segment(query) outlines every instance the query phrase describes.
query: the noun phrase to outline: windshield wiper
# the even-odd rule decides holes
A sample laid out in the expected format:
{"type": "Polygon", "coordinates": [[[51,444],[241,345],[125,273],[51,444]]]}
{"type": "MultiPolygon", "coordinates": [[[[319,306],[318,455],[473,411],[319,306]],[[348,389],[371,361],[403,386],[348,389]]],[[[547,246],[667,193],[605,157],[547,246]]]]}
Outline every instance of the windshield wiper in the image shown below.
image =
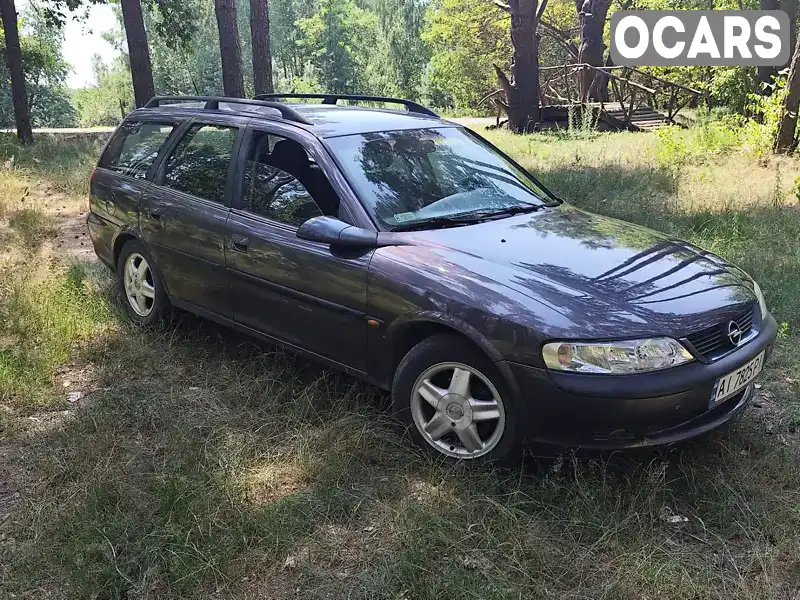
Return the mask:
{"type": "Polygon", "coordinates": [[[546,205],[537,205],[531,204],[522,206],[518,205],[495,209],[484,209],[467,213],[468,215],[482,219],[487,219],[499,216],[513,216],[519,214],[533,212],[543,209],[546,205]]]}
{"type": "Polygon", "coordinates": [[[391,227],[390,231],[394,232],[401,231],[410,231],[422,229],[433,229],[464,225],[476,223],[482,221],[486,217],[469,215],[439,216],[398,225],[391,227]]]}
{"type": "Polygon", "coordinates": [[[511,216],[523,213],[534,212],[546,207],[543,205],[531,205],[521,206],[513,206],[500,209],[482,209],[454,215],[450,216],[439,216],[398,225],[391,228],[390,231],[409,231],[423,229],[433,229],[478,223],[499,216],[511,216]]]}

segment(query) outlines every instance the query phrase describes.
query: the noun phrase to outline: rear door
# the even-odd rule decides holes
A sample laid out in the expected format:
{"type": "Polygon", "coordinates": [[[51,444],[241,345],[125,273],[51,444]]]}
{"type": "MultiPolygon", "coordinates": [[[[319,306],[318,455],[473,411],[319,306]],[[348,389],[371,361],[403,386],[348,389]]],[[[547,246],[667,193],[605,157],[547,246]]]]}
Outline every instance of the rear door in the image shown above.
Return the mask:
{"type": "Polygon", "coordinates": [[[219,118],[209,117],[188,122],[174,141],[158,168],[154,184],[144,195],[141,222],[142,233],[152,251],[168,292],[175,303],[201,313],[205,311],[226,317],[232,317],[232,306],[225,270],[225,227],[230,211],[232,167],[248,119],[231,117],[219,118]]]}
{"type": "Polygon", "coordinates": [[[306,140],[306,159],[302,154],[300,141],[277,124],[253,126],[241,151],[239,180],[242,190],[236,197],[228,223],[226,239],[226,255],[234,306],[234,319],[241,324],[359,371],[364,371],[366,358],[366,322],[365,317],[367,268],[373,251],[338,252],[326,244],[304,241],[296,237],[297,228],[307,219],[322,215],[350,218],[345,206],[339,204],[340,195],[321,171],[319,149],[306,140]],[[289,155],[302,160],[286,160],[289,155]]]}
{"type": "Polygon", "coordinates": [[[169,137],[179,124],[168,120],[151,121],[147,120],[130,120],[121,124],[106,147],[91,180],[90,189],[90,214],[89,225],[96,251],[102,260],[113,266],[113,236],[124,226],[139,228],[139,196],[150,185],[151,171],[159,153],[169,137]]]}

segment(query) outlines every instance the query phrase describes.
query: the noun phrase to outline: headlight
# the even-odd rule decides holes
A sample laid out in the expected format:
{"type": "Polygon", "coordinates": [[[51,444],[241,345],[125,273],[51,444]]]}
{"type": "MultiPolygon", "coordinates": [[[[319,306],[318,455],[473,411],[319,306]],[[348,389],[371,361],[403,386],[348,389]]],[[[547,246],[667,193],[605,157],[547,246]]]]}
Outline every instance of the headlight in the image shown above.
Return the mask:
{"type": "Polygon", "coordinates": [[[637,373],[661,370],[692,361],[693,357],[683,345],[671,338],[653,338],[649,339],[609,342],[552,342],[545,345],[542,350],[544,362],[549,369],[586,373],[611,374],[637,373]]]}
{"type": "Polygon", "coordinates": [[[759,285],[754,280],[754,291],[758,301],[762,319],[766,317],[768,312],[766,302],[762,291],[759,285]]]}

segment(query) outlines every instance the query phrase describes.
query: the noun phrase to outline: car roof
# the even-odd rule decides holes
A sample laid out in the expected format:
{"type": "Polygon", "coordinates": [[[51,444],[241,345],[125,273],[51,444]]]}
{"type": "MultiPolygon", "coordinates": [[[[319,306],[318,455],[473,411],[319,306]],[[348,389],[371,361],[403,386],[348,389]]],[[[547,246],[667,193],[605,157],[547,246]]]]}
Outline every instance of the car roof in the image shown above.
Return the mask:
{"type": "Polygon", "coordinates": [[[300,114],[311,122],[313,131],[321,137],[333,137],[374,132],[447,126],[458,126],[440,118],[427,115],[400,110],[355,106],[343,106],[319,104],[293,104],[292,107],[300,114]]]}
{"type": "Polygon", "coordinates": [[[435,116],[402,110],[358,106],[300,103],[288,103],[284,105],[289,107],[306,122],[283,118],[278,108],[253,104],[226,103],[221,98],[219,108],[212,109],[205,108],[201,102],[166,105],[157,107],[139,109],[130,116],[155,119],[162,117],[183,119],[193,117],[226,115],[258,119],[267,122],[279,122],[299,127],[308,131],[319,137],[326,138],[385,131],[420,129],[435,127],[459,127],[459,125],[435,116]]]}

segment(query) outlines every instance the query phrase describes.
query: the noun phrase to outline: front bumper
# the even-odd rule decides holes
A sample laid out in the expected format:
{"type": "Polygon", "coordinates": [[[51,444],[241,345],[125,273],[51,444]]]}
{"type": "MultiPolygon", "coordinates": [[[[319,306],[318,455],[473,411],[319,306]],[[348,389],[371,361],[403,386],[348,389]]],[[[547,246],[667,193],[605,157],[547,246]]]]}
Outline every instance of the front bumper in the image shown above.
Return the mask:
{"type": "Polygon", "coordinates": [[[721,426],[735,418],[745,410],[754,394],[753,384],[714,408],[709,407],[714,383],[720,377],[736,369],[764,351],[771,353],[777,333],[777,325],[773,317],[767,316],[762,323],[762,329],[758,336],[735,352],[710,364],[696,362],[664,371],[642,374],[613,376],[555,372],[507,362],[525,421],[531,424],[528,437],[533,442],[588,449],[621,449],[665,445],[699,436],[721,426]]]}

